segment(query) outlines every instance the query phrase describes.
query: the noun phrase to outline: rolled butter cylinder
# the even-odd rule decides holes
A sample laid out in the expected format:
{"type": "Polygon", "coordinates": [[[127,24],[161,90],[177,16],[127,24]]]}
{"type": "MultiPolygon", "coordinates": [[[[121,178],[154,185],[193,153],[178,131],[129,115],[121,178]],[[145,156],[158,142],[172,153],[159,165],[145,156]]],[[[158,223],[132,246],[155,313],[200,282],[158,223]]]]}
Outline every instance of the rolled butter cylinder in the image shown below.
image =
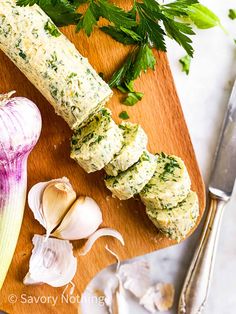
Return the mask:
{"type": "Polygon", "coordinates": [[[17,6],[15,0],[8,0],[4,1],[0,1],[0,48],[15,64],[52,105],[57,113],[67,122],[72,130],[83,124],[89,117],[102,108],[112,94],[112,92],[108,85],[104,82],[88,62],[86,58],[82,57],[75,47],[57,28],[51,20],[40,7],[36,5],[23,7],[17,6]]]}

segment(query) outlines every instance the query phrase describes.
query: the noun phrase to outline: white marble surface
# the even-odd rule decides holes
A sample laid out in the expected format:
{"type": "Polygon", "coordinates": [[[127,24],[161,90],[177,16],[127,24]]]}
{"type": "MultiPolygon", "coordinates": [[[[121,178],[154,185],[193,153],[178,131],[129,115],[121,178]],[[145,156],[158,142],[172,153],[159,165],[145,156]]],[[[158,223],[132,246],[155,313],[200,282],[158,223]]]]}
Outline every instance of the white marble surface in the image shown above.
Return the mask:
{"type": "MultiPolygon", "coordinates": [[[[194,39],[195,57],[192,62],[189,77],[182,73],[177,59],[185,55],[184,51],[174,43],[168,41],[168,53],[173,75],[197,156],[206,184],[208,183],[212,160],[216,145],[223,117],[233,82],[236,75],[236,46],[233,41],[236,36],[236,21],[228,19],[228,8],[236,8],[235,0],[207,0],[202,2],[214,10],[221,19],[223,25],[228,31],[227,35],[219,28],[202,31],[197,31],[197,35],[194,39]]],[[[236,312],[236,235],[236,193],[234,193],[231,203],[227,206],[223,221],[216,261],[215,270],[210,294],[204,314],[232,314],[236,312]]],[[[175,306],[169,313],[177,314],[177,305],[179,293],[196,244],[199,238],[200,227],[197,232],[182,244],[141,257],[147,260],[152,264],[152,276],[153,282],[161,281],[174,283],[176,288],[175,306]]],[[[137,314],[149,313],[139,307],[134,301],[129,301],[130,312],[137,314]]],[[[95,310],[90,309],[85,313],[95,314],[95,310]]]]}

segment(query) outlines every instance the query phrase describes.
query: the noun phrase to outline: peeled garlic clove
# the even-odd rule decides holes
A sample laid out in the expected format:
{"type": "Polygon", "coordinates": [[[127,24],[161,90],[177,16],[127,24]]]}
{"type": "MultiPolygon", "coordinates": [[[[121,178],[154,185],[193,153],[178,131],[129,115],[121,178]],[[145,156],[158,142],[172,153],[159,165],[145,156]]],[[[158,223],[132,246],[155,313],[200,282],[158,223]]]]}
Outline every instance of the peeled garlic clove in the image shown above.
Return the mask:
{"type": "Polygon", "coordinates": [[[82,252],[79,255],[83,256],[87,254],[91,249],[93,245],[96,241],[98,239],[101,237],[106,236],[110,236],[115,238],[119,240],[124,247],[124,240],[122,236],[117,230],[110,228],[102,228],[93,233],[88,239],[84,247],[82,252]]]}
{"type": "Polygon", "coordinates": [[[72,240],[77,240],[87,238],[97,230],[99,226],[102,222],[102,214],[100,209],[98,205],[92,198],[88,197],[79,197],[74,203],[64,218],[59,226],[52,234],[52,236],[63,239],[72,240]]]}
{"type": "Polygon", "coordinates": [[[47,236],[49,236],[52,230],[60,223],[70,207],[74,202],[76,198],[76,194],[69,182],[55,182],[48,184],[43,193],[42,202],[43,214],[46,224],[47,236]]]}
{"type": "Polygon", "coordinates": [[[69,241],[50,238],[46,241],[44,236],[34,235],[33,240],[34,248],[30,260],[29,271],[25,278],[23,282],[26,284],[38,284],[45,283],[50,285],[54,287],[58,287],[63,286],[69,283],[73,278],[76,272],[77,266],[77,259],[73,255],[73,248],[69,241]]]}
{"type": "Polygon", "coordinates": [[[28,202],[29,206],[33,213],[35,219],[38,220],[41,225],[46,229],[46,223],[43,212],[42,203],[43,192],[48,185],[52,183],[69,183],[69,180],[65,177],[57,179],[56,179],[45,182],[41,182],[34,185],[30,190],[28,194],[28,202]]]}

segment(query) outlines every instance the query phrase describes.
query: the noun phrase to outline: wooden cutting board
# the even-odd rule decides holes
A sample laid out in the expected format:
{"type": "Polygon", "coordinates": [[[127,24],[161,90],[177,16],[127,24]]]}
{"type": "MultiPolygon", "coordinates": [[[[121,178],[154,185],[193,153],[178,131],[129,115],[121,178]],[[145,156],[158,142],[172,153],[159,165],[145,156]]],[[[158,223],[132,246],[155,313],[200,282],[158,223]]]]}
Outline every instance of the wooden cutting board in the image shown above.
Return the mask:
{"type": "MultiPolygon", "coordinates": [[[[120,201],[111,197],[103,182],[103,171],[88,175],[69,157],[71,132],[68,126],[60,117],[56,116],[53,109],[45,99],[4,55],[0,52],[0,93],[17,90],[17,95],[28,97],[38,105],[43,118],[43,128],[39,143],[30,155],[28,166],[28,188],[37,182],[65,176],[69,178],[78,195],[88,195],[94,198],[101,207],[104,219],[103,226],[115,228],[121,232],[125,240],[125,248],[116,240],[109,238],[100,238],[86,257],[78,257],[78,269],[74,281],[76,288],[73,296],[80,296],[87,284],[97,272],[115,261],[113,257],[104,249],[106,244],[118,254],[122,260],[130,258],[157,250],[169,246],[175,243],[161,235],[145,215],[145,208],[139,200],[120,201]]],[[[162,151],[180,156],[185,162],[189,171],[192,181],[192,189],[198,193],[201,211],[199,222],[205,207],[205,191],[203,181],[197,163],[192,145],[175,88],[167,59],[165,54],[155,52],[157,60],[155,72],[150,71],[137,82],[137,90],[146,93],[142,101],[133,107],[127,107],[121,104],[122,95],[116,92],[108,105],[112,109],[114,118],[117,123],[122,121],[117,117],[122,110],[127,110],[130,116],[130,121],[141,124],[149,138],[149,150],[153,153],[162,151]]],[[[67,303],[60,299],[64,288],[55,289],[46,285],[34,287],[27,287],[22,284],[22,280],[27,272],[29,260],[32,248],[32,238],[34,234],[43,234],[44,230],[34,218],[32,213],[26,204],[24,220],[16,251],[4,285],[0,295],[0,309],[12,314],[66,313],[69,311],[73,314],[78,312],[78,300],[72,299],[67,303]],[[53,307],[50,298],[45,301],[45,297],[57,297],[57,304],[53,307]],[[33,302],[32,297],[42,297],[39,302],[36,298],[33,302]],[[12,295],[16,296],[17,302],[12,295]]],[[[75,44],[80,52],[87,57],[96,70],[104,73],[106,80],[120,64],[128,53],[128,48],[116,42],[98,30],[88,39],[82,34],[75,34],[74,28],[65,28],[64,32],[75,44]]],[[[78,252],[84,241],[73,241],[74,254],[78,256],[78,252]]]]}

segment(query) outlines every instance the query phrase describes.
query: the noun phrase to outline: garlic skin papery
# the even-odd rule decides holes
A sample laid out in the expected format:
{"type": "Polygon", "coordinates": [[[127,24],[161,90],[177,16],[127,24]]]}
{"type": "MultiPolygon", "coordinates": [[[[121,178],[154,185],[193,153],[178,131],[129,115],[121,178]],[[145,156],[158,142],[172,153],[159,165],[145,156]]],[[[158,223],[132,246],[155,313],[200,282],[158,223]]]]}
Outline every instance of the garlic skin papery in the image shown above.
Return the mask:
{"type": "Polygon", "coordinates": [[[115,238],[120,241],[120,242],[124,247],[125,243],[124,240],[122,236],[117,230],[110,228],[103,228],[99,229],[90,236],[84,246],[82,252],[80,252],[79,256],[84,256],[90,251],[93,246],[93,245],[100,237],[109,236],[115,238]]]}
{"type": "Polygon", "coordinates": [[[119,278],[122,280],[123,285],[125,289],[129,290],[132,294],[138,298],[141,298],[145,293],[150,286],[151,285],[150,274],[150,267],[147,261],[143,260],[139,260],[141,261],[136,261],[132,263],[127,263],[120,266],[118,273],[119,278]]]}
{"type": "Polygon", "coordinates": [[[76,194],[67,178],[61,178],[45,182],[41,182],[33,186],[29,192],[28,197],[28,203],[33,213],[36,220],[46,229],[47,237],[48,238],[52,230],[60,223],[72,204],[73,204],[76,198],[76,194]]]}
{"type": "Polygon", "coordinates": [[[81,196],[76,200],[67,213],[61,223],[58,227],[52,234],[52,236],[63,239],[72,240],[78,240],[87,238],[94,233],[102,222],[102,214],[100,208],[96,202],[92,198],[88,197],[81,196]]]}
{"type": "Polygon", "coordinates": [[[157,283],[156,285],[149,288],[140,300],[140,304],[144,306],[150,313],[156,313],[157,310],[163,312],[161,311],[166,311],[170,309],[173,305],[174,299],[175,290],[173,285],[168,283],[157,283]]]}
{"type": "Polygon", "coordinates": [[[29,267],[29,271],[22,282],[27,285],[33,285],[46,283],[54,287],[60,287],[65,285],[71,282],[76,272],[77,266],[77,259],[73,255],[73,248],[69,241],[50,238],[46,241],[44,236],[34,235],[33,240],[34,248],[30,260],[29,267]]]}
{"type": "MultiPolygon", "coordinates": [[[[153,313],[166,311],[172,308],[174,300],[175,289],[173,285],[169,283],[164,283],[160,282],[155,285],[151,286],[151,277],[150,266],[148,262],[144,260],[138,260],[134,262],[122,264],[115,272],[106,279],[104,289],[105,303],[109,314],[121,314],[130,313],[129,309],[127,306],[130,296],[125,293],[125,290],[131,292],[136,299],[148,312],[153,313]]],[[[117,260],[119,264],[119,258],[112,250],[108,250],[117,260]]]]}

